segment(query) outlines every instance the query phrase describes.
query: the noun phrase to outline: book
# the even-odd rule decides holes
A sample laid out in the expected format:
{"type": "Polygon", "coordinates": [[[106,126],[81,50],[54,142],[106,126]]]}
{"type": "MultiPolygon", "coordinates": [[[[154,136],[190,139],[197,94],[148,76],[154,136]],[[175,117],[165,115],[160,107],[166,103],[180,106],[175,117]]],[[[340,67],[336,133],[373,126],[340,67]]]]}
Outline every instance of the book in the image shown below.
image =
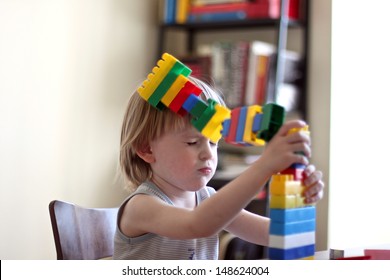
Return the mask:
{"type": "Polygon", "coordinates": [[[222,4],[229,3],[246,2],[248,2],[248,0],[191,0],[191,5],[194,6],[199,6],[212,5],[219,4],[224,3],[222,4]]]}
{"type": "Polygon", "coordinates": [[[229,21],[250,19],[261,18],[276,18],[279,14],[278,10],[271,6],[268,1],[256,3],[247,2],[243,3],[225,4],[205,6],[192,6],[189,11],[189,22],[202,22],[225,21],[229,21]]]}
{"type": "Polygon", "coordinates": [[[269,67],[269,72],[267,84],[267,98],[266,102],[275,102],[286,108],[286,112],[298,111],[301,97],[300,85],[303,75],[301,65],[301,56],[296,52],[290,50],[286,50],[280,53],[282,57],[284,65],[283,66],[283,76],[278,89],[275,88],[276,69],[276,55],[275,53],[270,56],[269,67]]]}
{"type": "Polygon", "coordinates": [[[182,24],[186,22],[190,7],[190,0],[176,0],[176,23],[182,24]]]}
{"type": "MultiPolygon", "coordinates": [[[[269,63],[267,60],[267,66],[263,65],[259,65],[262,61],[266,62],[264,57],[270,57],[275,51],[275,46],[272,44],[260,41],[253,41],[250,45],[249,50],[248,61],[248,65],[246,85],[245,101],[245,105],[254,105],[252,104],[264,105],[258,103],[260,98],[258,91],[259,92],[257,85],[264,77],[259,78],[258,75],[260,74],[267,75],[267,91],[268,89],[268,73],[269,69],[268,64],[269,63]],[[263,57],[261,60],[259,57],[263,57]],[[264,69],[265,66],[268,69],[264,69]]],[[[261,93],[262,95],[266,95],[266,93],[261,93]]],[[[266,99],[264,96],[262,99],[266,99]]]]}

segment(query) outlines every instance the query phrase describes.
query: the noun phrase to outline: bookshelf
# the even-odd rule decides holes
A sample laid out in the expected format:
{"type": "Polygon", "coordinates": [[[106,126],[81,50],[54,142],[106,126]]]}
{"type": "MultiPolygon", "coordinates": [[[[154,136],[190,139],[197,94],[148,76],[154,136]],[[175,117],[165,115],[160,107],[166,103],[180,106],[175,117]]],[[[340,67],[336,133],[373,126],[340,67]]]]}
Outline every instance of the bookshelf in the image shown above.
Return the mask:
{"type": "Polygon", "coordinates": [[[302,48],[300,52],[301,57],[300,62],[300,69],[302,76],[297,83],[300,93],[300,97],[298,100],[297,109],[300,118],[307,119],[307,77],[309,30],[308,22],[309,12],[309,4],[310,0],[301,0],[301,17],[298,19],[289,19],[287,15],[288,4],[288,0],[280,0],[280,16],[277,18],[267,18],[227,21],[205,22],[179,23],[160,23],[159,28],[157,55],[157,60],[165,50],[167,51],[165,46],[168,32],[184,32],[186,36],[186,50],[188,54],[194,54],[196,45],[196,37],[199,33],[203,33],[219,31],[249,30],[260,31],[263,29],[272,30],[274,31],[275,38],[273,43],[276,47],[275,56],[276,64],[274,68],[275,81],[274,92],[268,92],[273,96],[267,100],[276,102],[277,90],[282,83],[284,68],[284,62],[281,54],[286,50],[288,33],[293,29],[301,30],[301,44],[302,48]]]}

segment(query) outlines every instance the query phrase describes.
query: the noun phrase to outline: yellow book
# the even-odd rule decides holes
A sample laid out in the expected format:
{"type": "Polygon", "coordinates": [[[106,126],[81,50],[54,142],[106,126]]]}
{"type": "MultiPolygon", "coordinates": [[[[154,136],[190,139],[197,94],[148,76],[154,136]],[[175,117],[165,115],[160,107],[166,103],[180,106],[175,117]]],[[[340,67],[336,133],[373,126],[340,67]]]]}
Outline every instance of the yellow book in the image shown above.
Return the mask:
{"type": "Polygon", "coordinates": [[[176,5],[176,23],[182,24],[187,22],[187,17],[190,7],[190,0],[177,0],[176,5]]]}

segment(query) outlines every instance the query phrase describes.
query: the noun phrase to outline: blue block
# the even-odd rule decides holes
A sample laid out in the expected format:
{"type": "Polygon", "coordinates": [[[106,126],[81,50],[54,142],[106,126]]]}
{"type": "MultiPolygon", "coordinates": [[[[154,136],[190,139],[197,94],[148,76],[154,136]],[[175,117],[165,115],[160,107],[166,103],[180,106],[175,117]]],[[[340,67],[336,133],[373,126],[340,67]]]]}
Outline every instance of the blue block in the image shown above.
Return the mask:
{"type": "Polygon", "coordinates": [[[241,107],[240,109],[238,121],[237,130],[236,135],[235,142],[239,143],[243,143],[243,139],[245,128],[246,119],[247,115],[247,107],[241,107]]]}
{"type": "Polygon", "coordinates": [[[281,223],[275,222],[271,220],[270,227],[270,234],[277,235],[285,235],[301,233],[306,232],[315,231],[315,228],[316,220],[314,219],[310,220],[308,220],[296,222],[288,223],[281,223]]]}
{"type": "Polygon", "coordinates": [[[222,123],[223,129],[221,133],[223,137],[227,137],[229,133],[231,121],[230,117],[229,119],[227,119],[222,123]]]}
{"type": "Polygon", "coordinates": [[[295,248],[287,249],[272,248],[268,248],[268,258],[272,260],[290,260],[299,259],[307,257],[314,256],[315,252],[315,245],[313,244],[309,245],[295,248]]]}
{"type": "Polygon", "coordinates": [[[270,214],[269,216],[272,222],[287,223],[288,223],[307,220],[311,220],[316,218],[316,210],[315,206],[310,206],[306,207],[299,208],[283,209],[279,209],[271,208],[270,210],[270,214]]]}
{"type": "Polygon", "coordinates": [[[260,131],[262,119],[263,118],[263,114],[256,114],[253,120],[252,129],[253,133],[254,131],[255,133],[260,131]]]}
{"type": "Polygon", "coordinates": [[[306,167],[306,165],[299,163],[295,163],[293,164],[288,168],[297,169],[305,169],[306,167]]]}
{"type": "Polygon", "coordinates": [[[188,97],[183,104],[182,107],[183,108],[189,113],[195,106],[199,100],[199,99],[196,95],[192,94],[188,96],[188,97]]]}

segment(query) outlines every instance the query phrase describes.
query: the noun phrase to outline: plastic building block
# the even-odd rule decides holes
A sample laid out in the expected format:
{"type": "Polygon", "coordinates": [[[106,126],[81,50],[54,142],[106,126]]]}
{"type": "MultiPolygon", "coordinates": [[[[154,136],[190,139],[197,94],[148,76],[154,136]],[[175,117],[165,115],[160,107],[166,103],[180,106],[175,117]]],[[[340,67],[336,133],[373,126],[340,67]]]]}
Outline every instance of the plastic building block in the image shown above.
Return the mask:
{"type": "Polygon", "coordinates": [[[270,213],[269,215],[270,219],[274,222],[287,223],[295,222],[305,220],[311,220],[316,218],[316,208],[313,206],[308,206],[306,207],[299,208],[285,209],[270,209],[270,213]]]}
{"type": "Polygon", "coordinates": [[[162,59],[157,62],[157,66],[152,69],[152,73],[150,73],[147,77],[147,78],[143,83],[138,89],[140,96],[146,100],[149,100],[150,97],[154,92],[166,76],[173,66],[176,63],[177,59],[170,55],[166,53],[164,53],[162,57],[162,59]]]}
{"type": "Polygon", "coordinates": [[[186,110],[182,108],[182,107],[184,103],[188,98],[191,94],[198,96],[202,93],[201,89],[194,84],[192,82],[188,80],[185,84],[184,86],[178,93],[172,101],[169,106],[169,107],[172,111],[177,113],[182,116],[183,116],[188,113],[187,112],[186,110]]]}
{"type": "Polygon", "coordinates": [[[161,82],[156,89],[149,98],[148,101],[151,105],[155,107],[160,109],[165,108],[159,104],[161,100],[175,81],[179,75],[188,76],[191,72],[191,70],[185,66],[185,65],[178,61],[176,61],[176,62],[166,76],[161,82]]]}
{"type": "Polygon", "coordinates": [[[261,129],[258,135],[259,138],[264,140],[267,142],[271,140],[272,138],[277,132],[284,122],[285,118],[285,113],[284,108],[276,104],[270,103],[271,104],[267,104],[262,108],[263,112],[263,119],[261,125],[261,129]]]}
{"type": "Polygon", "coordinates": [[[273,235],[283,235],[296,234],[300,233],[307,232],[315,231],[316,219],[311,219],[313,220],[305,220],[296,222],[288,223],[271,223],[270,226],[270,234],[273,235]]]}
{"type": "Polygon", "coordinates": [[[262,117],[263,116],[262,111],[260,106],[257,105],[247,106],[247,111],[245,127],[243,138],[243,142],[257,146],[263,146],[265,145],[265,141],[257,137],[257,132],[259,132],[261,127],[262,117]]]}
{"type": "Polygon", "coordinates": [[[224,123],[224,120],[230,117],[230,110],[216,103],[215,108],[215,112],[211,119],[209,121],[205,126],[202,131],[201,131],[203,135],[209,138],[212,142],[217,143],[220,139],[222,136],[221,131],[222,133],[223,128],[222,124],[224,123]]]}
{"type": "Polygon", "coordinates": [[[291,175],[293,176],[293,180],[297,181],[301,181],[303,178],[303,173],[305,166],[306,165],[296,165],[295,164],[280,172],[280,174],[287,175],[291,175]],[[296,166],[297,166],[299,167],[297,168],[296,166]],[[303,168],[301,167],[303,166],[303,168]]]}
{"type": "Polygon", "coordinates": [[[271,195],[270,198],[270,203],[269,203],[271,208],[287,209],[307,206],[309,204],[305,204],[304,199],[305,198],[300,195],[271,195]]]}
{"type": "Polygon", "coordinates": [[[287,260],[300,259],[309,257],[314,256],[315,250],[315,245],[314,244],[301,247],[289,249],[271,248],[269,248],[268,253],[269,258],[275,260],[287,260]]]}
{"type": "Polygon", "coordinates": [[[273,176],[271,181],[270,184],[270,191],[271,195],[281,196],[286,195],[301,195],[303,192],[305,188],[301,183],[300,181],[288,180],[293,177],[291,176],[293,175],[285,175],[279,174],[273,176]]]}
{"type": "MultiPolygon", "coordinates": [[[[191,111],[196,105],[199,101],[200,100],[196,95],[192,94],[190,94],[183,104],[182,106],[183,110],[184,108],[189,114],[191,111]]],[[[205,104],[205,107],[207,107],[207,104],[205,104]]]]}
{"type": "Polygon", "coordinates": [[[180,74],[162,98],[161,101],[166,107],[169,107],[171,103],[183,87],[184,87],[188,80],[188,78],[180,74]]]}
{"type": "Polygon", "coordinates": [[[245,126],[247,118],[247,107],[240,107],[239,110],[238,120],[237,129],[235,137],[235,143],[245,145],[244,141],[243,141],[245,129],[245,126]]]}
{"type": "Polygon", "coordinates": [[[315,231],[311,231],[309,232],[305,232],[296,234],[286,235],[270,235],[269,240],[270,247],[276,248],[287,249],[295,248],[313,244],[315,243],[315,231]]]}
{"type": "Polygon", "coordinates": [[[228,143],[232,143],[233,144],[237,142],[235,142],[237,130],[239,119],[238,121],[240,109],[238,108],[236,108],[231,111],[231,116],[228,134],[227,135],[224,140],[228,143]]]}

